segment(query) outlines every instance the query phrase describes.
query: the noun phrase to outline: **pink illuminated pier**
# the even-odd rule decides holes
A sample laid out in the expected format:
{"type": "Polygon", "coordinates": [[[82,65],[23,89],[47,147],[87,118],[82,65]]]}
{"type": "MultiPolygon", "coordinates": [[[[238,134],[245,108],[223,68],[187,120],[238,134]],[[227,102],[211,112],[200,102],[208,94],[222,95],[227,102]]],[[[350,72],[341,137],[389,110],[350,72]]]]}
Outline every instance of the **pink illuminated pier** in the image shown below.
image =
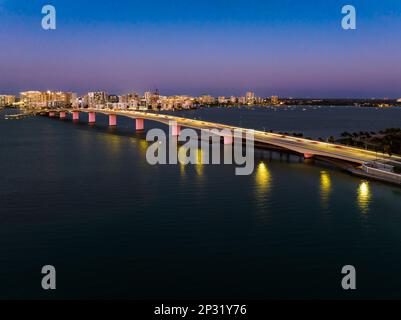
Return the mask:
{"type": "Polygon", "coordinates": [[[181,131],[181,126],[175,123],[173,124],[171,124],[171,128],[172,136],[179,136],[179,135],[181,131]]]}
{"type": "Polygon", "coordinates": [[[233,144],[233,137],[230,135],[225,135],[224,138],[224,143],[225,145],[229,145],[233,144]]]}
{"type": "Polygon", "coordinates": [[[95,123],[96,121],[96,116],[95,112],[89,112],[88,117],[88,122],[91,123],[95,123]]]}
{"type": "Polygon", "coordinates": [[[55,117],[55,112],[49,112],[49,117],[55,117]]]}
{"type": "Polygon", "coordinates": [[[140,118],[135,119],[136,121],[136,130],[144,130],[144,119],[140,118]]]}
{"type": "Polygon", "coordinates": [[[79,111],[73,111],[73,119],[74,121],[78,121],[79,119],[79,111]]]}
{"type": "Polygon", "coordinates": [[[66,112],[65,111],[61,111],[59,114],[60,119],[65,119],[66,117],[66,112]]]}
{"type": "Polygon", "coordinates": [[[109,117],[109,126],[116,126],[117,124],[117,116],[113,114],[110,114],[109,117]]]}

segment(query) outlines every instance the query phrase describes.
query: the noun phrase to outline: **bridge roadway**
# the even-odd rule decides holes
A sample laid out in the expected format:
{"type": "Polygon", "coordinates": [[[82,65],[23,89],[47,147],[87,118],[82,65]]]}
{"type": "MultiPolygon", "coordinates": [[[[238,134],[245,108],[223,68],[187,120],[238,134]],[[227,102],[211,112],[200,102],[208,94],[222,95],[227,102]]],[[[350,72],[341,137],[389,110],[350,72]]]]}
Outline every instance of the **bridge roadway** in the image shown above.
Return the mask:
{"type": "MultiPolygon", "coordinates": [[[[401,167],[401,157],[397,156],[389,156],[385,154],[362,149],[306,139],[285,135],[255,130],[253,130],[254,134],[254,142],[276,146],[303,154],[307,157],[319,156],[351,162],[357,164],[361,164],[371,161],[378,161],[399,166],[401,167]]],[[[178,126],[198,129],[228,129],[232,131],[237,129],[245,136],[246,132],[253,129],[243,128],[217,123],[185,118],[169,115],[153,113],[141,111],[102,109],[70,109],[66,112],[71,112],[76,111],[90,113],[101,113],[107,115],[114,115],[123,116],[135,119],[141,119],[159,122],[168,125],[172,122],[176,122],[178,126]]],[[[61,110],[47,110],[50,112],[58,112],[61,110]]]]}

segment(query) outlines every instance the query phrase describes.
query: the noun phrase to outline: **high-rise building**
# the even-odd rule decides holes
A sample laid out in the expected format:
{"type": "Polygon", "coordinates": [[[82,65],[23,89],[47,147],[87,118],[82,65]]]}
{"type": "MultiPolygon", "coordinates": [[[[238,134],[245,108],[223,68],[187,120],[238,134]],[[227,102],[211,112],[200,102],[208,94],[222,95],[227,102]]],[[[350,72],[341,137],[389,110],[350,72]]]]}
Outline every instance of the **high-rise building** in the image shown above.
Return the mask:
{"type": "Polygon", "coordinates": [[[279,104],[279,100],[278,96],[271,96],[271,104],[275,105],[279,104]]]}
{"type": "Polygon", "coordinates": [[[227,103],[227,99],[223,96],[219,96],[218,99],[218,103],[221,104],[226,104],[227,103]]]}
{"type": "Polygon", "coordinates": [[[105,106],[107,102],[108,98],[107,92],[99,91],[97,92],[88,92],[88,106],[91,108],[101,108],[105,106]]]}
{"type": "Polygon", "coordinates": [[[148,106],[151,102],[151,98],[152,100],[153,93],[149,91],[148,91],[144,93],[144,98],[146,102],[147,105],[148,103],[148,106]]]}
{"type": "Polygon", "coordinates": [[[253,104],[255,101],[255,96],[254,92],[250,91],[249,90],[246,94],[246,102],[249,104],[253,104]]]}
{"type": "Polygon", "coordinates": [[[56,92],[48,91],[44,93],[46,102],[47,103],[47,107],[60,108],[67,108],[72,106],[72,104],[76,102],[77,95],[75,93],[69,92],[56,92]]]}
{"type": "Polygon", "coordinates": [[[148,91],[144,93],[144,97],[146,105],[149,108],[156,109],[159,105],[159,99],[160,95],[158,89],[156,89],[155,92],[152,92],[148,91]]]}
{"type": "Polygon", "coordinates": [[[25,107],[30,108],[68,108],[76,105],[77,101],[77,94],[70,92],[58,92],[48,91],[44,92],[36,91],[29,91],[25,92],[20,92],[20,101],[25,107]]]}
{"type": "Polygon", "coordinates": [[[4,107],[11,106],[14,102],[15,104],[15,96],[11,95],[0,95],[0,107],[4,107]]]}
{"type": "Polygon", "coordinates": [[[203,95],[199,97],[198,100],[201,104],[212,104],[216,102],[215,98],[209,95],[203,95]]]}
{"type": "Polygon", "coordinates": [[[119,102],[127,104],[128,107],[132,107],[134,108],[139,106],[141,101],[139,94],[138,94],[134,92],[128,94],[119,96],[119,102]]]}
{"type": "Polygon", "coordinates": [[[88,107],[89,101],[88,95],[84,95],[83,97],[78,97],[77,100],[77,104],[76,106],[80,108],[84,108],[88,107]]]}
{"type": "Polygon", "coordinates": [[[160,106],[159,104],[160,109],[166,110],[179,109],[189,109],[193,107],[194,98],[192,97],[187,96],[183,95],[185,96],[168,96],[170,97],[165,96],[161,96],[160,99],[160,106]]]}
{"type": "Polygon", "coordinates": [[[46,98],[44,94],[42,92],[38,91],[28,91],[24,92],[20,92],[20,102],[22,102],[26,107],[31,108],[47,107],[46,98]]]}
{"type": "Polygon", "coordinates": [[[238,102],[241,104],[246,104],[247,102],[246,97],[239,97],[238,102]]]}
{"type": "Polygon", "coordinates": [[[108,95],[108,102],[111,103],[118,103],[119,101],[119,97],[116,95],[108,95]]]}

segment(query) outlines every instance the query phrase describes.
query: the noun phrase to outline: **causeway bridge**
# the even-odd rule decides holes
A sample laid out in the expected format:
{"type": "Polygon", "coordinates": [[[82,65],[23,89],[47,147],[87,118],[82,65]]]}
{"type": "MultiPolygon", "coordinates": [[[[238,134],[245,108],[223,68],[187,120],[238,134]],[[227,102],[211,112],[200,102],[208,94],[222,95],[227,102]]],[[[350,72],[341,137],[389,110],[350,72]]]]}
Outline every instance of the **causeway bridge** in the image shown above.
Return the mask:
{"type": "MultiPolygon", "coordinates": [[[[346,161],[357,166],[370,162],[378,161],[392,165],[401,167],[401,156],[391,156],[381,153],[368,150],[301,138],[285,135],[255,130],[252,130],[254,134],[254,141],[258,143],[277,147],[300,154],[307,158],[318,156],[330,159],[346,161]]],[[[96,123],[96,114],[103,114],[108,116],[110,126],[117,126],[117,116],[121,116],[131,118],[135,120],[136,130],[143,130],[145,121],[153,121],[172,126],[172,135],[178,136],[182,127],[187,127],[197,129],[228,129],[232,132],[238,129],[244,136],[250,129],[237,127],[223,124],[168,115],[141,111],[125,110],[103,109],[78,109],[50,109],[42,110],[50,117],[58,117],[65,120],[67,113],[71,113],[73,120],[78,121],[80,113],[88,113],[88,123],[96,123]]],[[[233,137],[229,135],[224,135],[224,144],[229,144],[233,143],[233,137]]]]}

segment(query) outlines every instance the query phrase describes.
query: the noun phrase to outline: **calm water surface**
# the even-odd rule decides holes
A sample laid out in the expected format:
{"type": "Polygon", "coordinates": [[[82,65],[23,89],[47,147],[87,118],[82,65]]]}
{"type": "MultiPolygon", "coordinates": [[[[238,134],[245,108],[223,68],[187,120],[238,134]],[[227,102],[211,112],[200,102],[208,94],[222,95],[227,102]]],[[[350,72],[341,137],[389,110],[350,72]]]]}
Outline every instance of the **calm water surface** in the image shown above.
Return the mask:
{"type": "MultiPolygon", "coordinates": [[[[88,126],[83,115],[80,124],[41,117],[14,121],[4,120],[4,110],[0,115],[0,298],[356,298],[401,298],[401,189],[387,184],[364,181],[321,163],[305,162],[300,157],[258,150],[255,159],[255,173],[249,176],[234,176],[234,166],[181,165],[149,166],[145,159],[147,144],[144,133],[135,134],[132,120],[118,118],[118,130],[107,129],[105,117],[98,115],[96,126],[88,126]],[[341,266],[353,264],[357,270],[357,292],[346,292],[341,290],[341,266]],[[41,290],[41,266],[51,264],[57,268],[57,289],[54,293],[41,290]]],[[[226,122],[285,130],[295,126],[293,130],[321,136],[343,131],[376,130],[392,126],[401,126],[400,110],[349,109],[325,110],[287,111],[258,110],[254,111],[213,109],[180,113],[217,121],[223,116],[226,122]],[[325,118],[328,113],[334,119],[347,119],[336,125],[325,118]],[[297,122],[291,112],[306,115],[297,122]],[[348,126],[353,120],[355,129],[348,126]]],[[[147,122],[146,129],[157,125],[147,122]]]]}
{"type": "Polygon", "coordinates": [[[351,132],[368,131],[378,131],[386,128],[401,127],[401,108],[375,108],[340,106],[327,107],[313,106],[283,106],[279,107],[263,106],[245,106],[241,107],[229,108],[224,107],[175,112],[167,112],[167,113],[180,115],[185,117],[226,123],[237,126],[267,131],[271,129],[275,131],[303,133],[306,137],[319,138],[319,137],[326,138],[332,135],[338,137],[345,131],[351,132]]]}

